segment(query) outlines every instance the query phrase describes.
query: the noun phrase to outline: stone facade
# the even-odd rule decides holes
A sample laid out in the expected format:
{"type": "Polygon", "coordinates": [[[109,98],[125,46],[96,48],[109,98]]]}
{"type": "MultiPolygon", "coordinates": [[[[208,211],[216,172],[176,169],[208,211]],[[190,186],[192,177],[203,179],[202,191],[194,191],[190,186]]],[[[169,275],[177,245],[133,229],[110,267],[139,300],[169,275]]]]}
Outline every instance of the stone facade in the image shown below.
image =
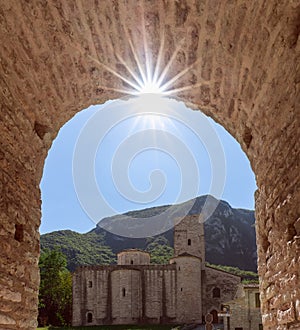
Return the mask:
{"type": "Polygon", "coordinates": [[[162,38],[164,38],[164,47],[161,65],[165,66],[178,45],[183,45],[170,67],[168,77],[172,77],[193,63],[193,67],[180,81],[180,85],[193,85],[192,89],[182,91],[175,96],[196,109],[200,109],[225,127],[238,141],[248,157],[256,177],[256,225],[261,296],[264,330],[300,329],[300,282],[299,269],[300,259],[299,146],[300,141],[299,88],[300,43],[299,34],[299,0],[268,1],[228,0],[196,1],[192,0],[168,1],[155,0],[149,1],[84,1],[0,0],[0,123],[1,127],[0,148],[0,243],[0,329],[35,329],[37,316],[39,239],[41,206],[39,186],[47,153],[60,128],[78,112],[93,104],[101,104],[110,99],[120,98],[121,94],[111,88],[123,88],[122,81],[107,70],[107,66],[127,74],[116,55],[121,53],[127,64],[134,67],[135,63],[126,35],[130,33],[135,47],[143,53],[142,31],[146,32],[150,52],[156,60],[162,38]]]}
{"type": "Polygon", "coordinates": [[[175,226],[174,235],[174,256],[168,265],[150,265],[150,255],[146,252],[133,249],[120,252],[118,256],[118,264],[107,266],[83,266],[77,269],[73,276],[73,325],[129,324],[148,323],[201,323],[205,314],[212,311],[216,313],[220,310],[223,302],[234,298],[241,279],[237,276],[205,266],[204,225],[199,220],[199,216],[188,216],[175,226]]]}
{"type": "MultiPolygon", "coordinates": [[[[262,321],[260,309],[260,296],[259,289],[258,285],[252,284],[247,285],[240,285],[234,300],[228,301],[225,304],[230,316],[230,329],[235,330],[263,330],[262,321]]],[[[224,329],[227,329],[228,317],[224,317],[224,329]]]]}
{"type": "Polygon", "coordinates": [[[209,313],[214,315],[221,310],[222,304],[227,301],[232,299],[233,293],[236,294],[237,289],[240,284],[240,278],[232,274],[219,270],[206,266],[205,269],[204,279],[203,280],[205,284],[204,302],[203,304],[205,307],[204,314],[209,313]]]}

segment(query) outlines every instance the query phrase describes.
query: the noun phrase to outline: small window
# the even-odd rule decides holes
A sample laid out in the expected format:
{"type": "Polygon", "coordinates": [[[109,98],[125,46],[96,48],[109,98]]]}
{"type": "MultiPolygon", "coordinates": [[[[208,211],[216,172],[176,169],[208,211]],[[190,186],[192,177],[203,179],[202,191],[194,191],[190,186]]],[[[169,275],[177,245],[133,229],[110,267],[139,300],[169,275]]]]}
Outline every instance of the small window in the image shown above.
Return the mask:
{"type": "Polygon", "coordinates": [[[188,239],[188,245],[191,246],[191,239],[188,239]]]}
{"type": "Polygon", "coordinates": [[[131,260],[131,264],[133,264],[133,260],[131,260]]]}
{"type": "Polygon", "coordinates": [[[263,330],[263,325],[261,324],[259,324],[259,330],[263,330]]]}
{"type": "Polygon", "coordinates": [[[235,327],[235,330],[243,330],[243,327],[235,327]]]}
{"type": "Polygon", "coordinates": [[[212,295],[213,293],[213,298],[220,298],[220,288],[216,287],[213,289],[212,295]]]}
{"type": "Polygon", "coordinates": [[[255,293],[255,306],[256,308],[260,308],[260,294],[259,293],[255,293]]]}
{"type": "Polygon", "coordinates": [[[87,323],[92,323],[93,321],[93,316],[91,312],[90,312],[88,313],[87,314],[87,323]]]}
{"type": "Polygon", "coordinates": [[[16,224],[15,227],[15,232],[14,239],[20,242],[22,242],[24,237],[24,228],[22,224],[16,224]]]}
{"type": "Polygon", "coordinates": [[[124,287],[122,290],[122,296],[125,297],[126,293],[126,289],[124,287]]]}
{"type": "Polygon", "coordinates": [[[93,285],[92,281],[88,281],[88,287],[91,288],[93,287],[93,285]]]}
{"type": "Polygon", "coordinates": [[[183,288],[181,288],[181,291],[183,291],[183,288]]]}

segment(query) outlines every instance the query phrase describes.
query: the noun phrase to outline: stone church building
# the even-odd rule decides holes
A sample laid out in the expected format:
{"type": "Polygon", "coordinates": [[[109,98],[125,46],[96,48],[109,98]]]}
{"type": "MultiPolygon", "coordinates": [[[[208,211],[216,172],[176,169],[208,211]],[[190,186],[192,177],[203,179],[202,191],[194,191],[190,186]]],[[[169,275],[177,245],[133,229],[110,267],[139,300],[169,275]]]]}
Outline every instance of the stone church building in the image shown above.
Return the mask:
{"type": "Polygon", "coordinates": [[[122,251],[118,255],[117,265],[80,266],[73,275],[73,326],[112,324],[165,323],[202,323],[204,315],[209,312],[214,316],[214,321],[217,321],[217,314],[223,303],[234,299],[238,287],[241,281],[241,277],[205,266],[205,253],[204,226],[199,220],[199,216],[192,216],[185,217],[174,229],[174,257],[170,259],[169,264],[163,265],[150,264],[150,253],[134,249],[122,251]]]}

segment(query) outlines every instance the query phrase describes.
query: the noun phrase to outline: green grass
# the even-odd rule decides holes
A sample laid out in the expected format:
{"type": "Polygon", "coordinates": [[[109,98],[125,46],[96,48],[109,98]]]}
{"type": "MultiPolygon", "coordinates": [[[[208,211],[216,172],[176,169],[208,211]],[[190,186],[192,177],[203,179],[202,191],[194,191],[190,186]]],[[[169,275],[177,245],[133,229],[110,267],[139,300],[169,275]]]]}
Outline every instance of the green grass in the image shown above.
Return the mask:
{"type": "Polygon", "coordinates": [[[46,327],[38,328],[38,330],[68,330],[72,329],[79,330],[97,330],[95,329],[102,330],[152,330],[169,330],[175,327],[173,324],[173,326],[169,325],[142,325],[144,326],[136,325],[127,325],[129,326],[123,325],[112,325],[108,326],[97,326],[77,327],[46,327]]]}

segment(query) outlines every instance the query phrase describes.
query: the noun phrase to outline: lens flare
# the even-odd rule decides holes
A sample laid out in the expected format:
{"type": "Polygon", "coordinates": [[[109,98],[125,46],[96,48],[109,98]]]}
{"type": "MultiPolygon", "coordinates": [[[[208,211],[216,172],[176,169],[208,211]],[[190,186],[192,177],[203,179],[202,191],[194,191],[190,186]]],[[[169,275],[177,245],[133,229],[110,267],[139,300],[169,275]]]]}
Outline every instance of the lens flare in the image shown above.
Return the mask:
{"type": "Polygon", "coordinates": [[[141,87],[141,88],[138,89],[136,93],[137,95],[142,94],[163,94],[163,90],[159,84],[158,83],[158,82],[151,80],[146,80],[141,87]]]}

